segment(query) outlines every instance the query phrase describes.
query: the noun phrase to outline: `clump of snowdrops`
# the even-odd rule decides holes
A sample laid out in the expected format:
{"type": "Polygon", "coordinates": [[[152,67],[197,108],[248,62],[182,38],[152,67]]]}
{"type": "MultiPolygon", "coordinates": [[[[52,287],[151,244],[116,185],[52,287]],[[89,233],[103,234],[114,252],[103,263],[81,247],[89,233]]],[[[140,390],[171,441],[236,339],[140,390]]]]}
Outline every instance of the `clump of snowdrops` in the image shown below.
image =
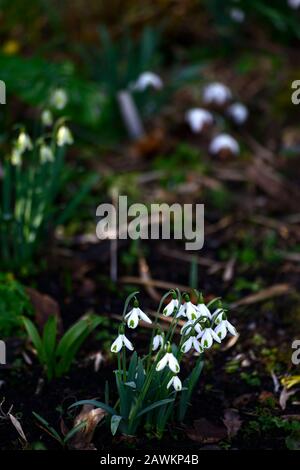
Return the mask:
{"type": "Polygon", "coordinates": [[[194,305],[187,294],[182,294],[177,290],[171,290],[162,297],[154,321],[140,308],[136,293],[131,294],[126,300],[123,313],[122,321],[119,327],[118,334],[111,346],[111,352],[117,355],[118,366],[115,372],[118,399],[114,407],[110,406],[108,385],[106,386],[105,403],[94,400],[83,400],[71,406],[75,406],[88,403],[106,410],[110,419],[111,430],[114,435],[118,430],[125,435],[135,435],[140,427],[144,425],[145,429],[153,432],[158,437],[162,437],[167,424],[173,420],[183,421],[190,402],[191,396],[200,376],[203,366],[204,352],[216,343],[221,343],[228,334],[237,335],[235,327],[228,321],[226,312],[222,305],[220,299],[215,299],[206,305],[201,294],[197,293],[198,300],[194,305]],[[152,333],[147,354],[139,355],[129,337],[129,330],[138,328],[140,320],[152,326],[152,333]],[[187,376],[182,365],[188,354],[188,365],[189,373],[187,376]],[[161,321],[163,316],[168,317],[168,321],[161,321]],[[131,356],[128,361],[128,352],[131,356]],[[167,298],[169,302],[165,305],[167,298]]]}

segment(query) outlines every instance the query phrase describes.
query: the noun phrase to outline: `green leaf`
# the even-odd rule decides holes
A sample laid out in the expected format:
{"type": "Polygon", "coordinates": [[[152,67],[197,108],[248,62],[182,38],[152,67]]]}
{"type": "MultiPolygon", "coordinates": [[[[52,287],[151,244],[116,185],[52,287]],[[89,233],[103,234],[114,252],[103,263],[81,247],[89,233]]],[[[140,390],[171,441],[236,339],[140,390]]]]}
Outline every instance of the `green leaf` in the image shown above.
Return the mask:
{"type": "Polygon", "coordinates": [[[117,415],[113,415],[111,418],[111,429],[112,435],[115,435],[117,431],[121,421],[123,419],[122,416],[117,415]]]}
{"type": "Polygon", "coordinates": [[[37,351],[38,357],[41,363],[43,363],[44,359],[42,341],[38,331],[32,321],[27,318],[23,317],[22,319],[29,337],[37,351]]]}
{"type": "Polygon", "coordinates": [[[51,426],[49,424],[45,419],[38,414],[34,412],[32,412],[32,413],[39,422],[44,425],[46,429],[52,436],[54,438],[59,442],[60,442],[62,445],[63,441],[60,436],[55,429],[51,426]]]}
{"type": "Polygon", "coordinates": [[[165,405],[169,403],[174,402],[175,399],[173,398],[171,399],[164,399],[156,402],[143,409],[137,416],[138,417],[139,417],[158,407],[165,405]]]}
{"type": "Polygon", "coordinates": [[[70,430],[66,435],[64,438],[64,443],[68,442],[77,432],[85,427],[86,427],[86,421],[83,421],[81,422],[70,430]]]}

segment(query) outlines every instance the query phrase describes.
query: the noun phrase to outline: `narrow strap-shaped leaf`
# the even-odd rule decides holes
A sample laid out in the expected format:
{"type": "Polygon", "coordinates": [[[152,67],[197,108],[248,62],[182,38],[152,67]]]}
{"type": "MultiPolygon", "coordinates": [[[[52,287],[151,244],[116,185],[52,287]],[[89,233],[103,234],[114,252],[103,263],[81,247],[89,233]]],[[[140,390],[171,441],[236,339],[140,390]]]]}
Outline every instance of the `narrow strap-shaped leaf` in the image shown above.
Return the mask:
{"type": "Polygon", "coordinates": [[[173,398],[171,399],[164,399],[156,402],[143,409],[137,416],[138,417],[139,417],[158,407],[165,405],[169,403],[174,402],[175,399],[173,398]]]}

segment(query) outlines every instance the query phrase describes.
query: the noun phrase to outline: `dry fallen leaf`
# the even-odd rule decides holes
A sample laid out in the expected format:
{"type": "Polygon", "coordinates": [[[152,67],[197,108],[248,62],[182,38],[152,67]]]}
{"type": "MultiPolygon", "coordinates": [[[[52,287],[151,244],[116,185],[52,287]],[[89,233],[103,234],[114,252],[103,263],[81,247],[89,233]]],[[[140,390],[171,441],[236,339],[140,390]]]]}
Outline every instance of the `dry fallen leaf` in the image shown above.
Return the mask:
{"type": "Polygon", "coordinates": [[[35,318],[37,323],[40,328],[43,328],[49,317],[53,315],[57,317],[59,327],[61,326],[61,322],[60,309],[58,303],[51,297],[47,295],[43,294],[32,288],[27,287],[26,290],[34,309],[35,313],[35,318]]]}
{"type": "Polygon", "coordinates": [[[27,442],[27,439],[20,423],[17,418],[10,413],[8,413],[8,417],[9,417],[11,422],[17,431],[18,433],[25,442],[27,442]]]}
{"type": "Polygon", "coordinates": [[[223,422],[226,427],[228,436],[230,438],[234,437],[238,432],[242,425],[242,423],[238,410],[234,409],[226,409],[224,413],[224,417],[223,422]]]}
{"type": "Polygon", "coordinates": [[[192,427],[186,428],[186,433],[189,438],[194,441],[201,443],[216,443],[227,437],[227,432],[224,426],[217,425],[209,421],[205,418],[200,418],[199,420],[195,420],[192,427]]]}
{"type": "Polygon", "coordinates": [[[281,406],[282,410],[285,410],[287,403],[288,399],[298,391],[297,389],[290,391],[285,387],[284,386],[280,394],[279,400],[280,408],[281,406]]]}
{"type": "Polygon", "coordinates": [[[71,449],[82,450],[94,450],[95,448],[93,444],[91,443],[93,436],[95,430],[100,421],[105,417],[107,413],[103,409],[99,408],[95,408],[91,405],[84,405],[79,413],[76,417],[74,421],[74,427],[78,426],[85,421],[86,425],[77,432],[70,440],[68,444],[71,449]]]}
{"type": "Polygon", "coordinates": [[[262,290],[258,293],[252,294],[237,301],[231,304],[229,308],[235,308],[239,306],[248,305],[255,303],[264,301],[269,299],[275,297],[287,294],[292,291],[292,287],[287,284],[277,284],[262,290]]]}

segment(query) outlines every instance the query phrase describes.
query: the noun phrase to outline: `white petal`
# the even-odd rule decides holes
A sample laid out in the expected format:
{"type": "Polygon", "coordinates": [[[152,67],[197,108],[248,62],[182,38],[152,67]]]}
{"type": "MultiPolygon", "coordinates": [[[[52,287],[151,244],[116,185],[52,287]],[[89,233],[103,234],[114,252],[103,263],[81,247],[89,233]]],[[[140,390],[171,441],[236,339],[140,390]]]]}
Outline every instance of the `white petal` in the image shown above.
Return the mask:
{"type": "Polygon", "coordinates": [[[168,360],[169,367],[173,372],[177,374],[180,370],[180,367],[178,362],[174,355],[171,353],[169,353],[168,360]]]}
{"type": "Polygon", "coordinates": [[[209,331],[210,329],[210,333],[212,337],[216,342],[221,343],[221,340],[214,331],[214,330],[210,328],[209,331]]]}
{"type": "Polygon", "coordinates": [[[235,155],[239,154],[240,148],[238,142],[231,136],[227,134],[220,134],[213,138],[213,139],[210,144],[209,149],[210,153],[216,155],[220,152],[224,150],[228,150],[229,151],[233,154],[235,155]]]}
{"type": "Polygon", "coordinates": [[[196,339],[198,338],[193,337],[193,346],[195,350],[199,353],[203,352],[202,351],[202,347],[201,349],[200,344],[198,340],[196,339]]]}
{"type": "Polygon", "coordinates": [[[168,362],[168,353],[166,353],[163,358],[159,361],[156,367],[156,371],[160,371],[160,370],[164,369],[168,362]]]}
{"type": "Polygon", "coordinates": [[[122,340],[126,348],[132,351],[134,350],[133,344],[127,339],[125,335],[122,335],[122,340]]]}
{"type": "Polygon", "coordinates": [[[227,333],[225,322],[224,321],[217,325],[217,326],[214,331],[215,331],[216,335],[222,340],[226,337],[226,333],[227,333]]]}
{"type": "Polygon", "coordinates": [[[204,303],[201,303],[197,305],[198,313],[199,311],[200,316],[206,317],[210,319],[211,319],[211,314],[208,308],[204,303]]]}
{"type": "Polygon", "coordinates": [[[140,309],[137,310],[139,310],[138,314],[141,320],[142,320],[147,323],[151,324],[152,322],[148,316],[140,309]]]}
{"type": "Polygon", "coordinates": [[[127,318],[127,324],[129,328],[135,329],[138,325],[139,319],[138,310],[139,309],[135,308],[130,312],[130,314],[127,318]]]}
{"type": "Polygon", "coordinates": [[[191,302],[187,302],[186,305],[186,315],[189,320],[195,320],[199,317],[199,313],[197,307],[191,302]]]}
{"type": "Polygon", "coordinates": [[[182,385],[181,381],[178,376],[174,376],[176,377],[173,377],[173,386],[176,391],[178,391],[182,390],[182,385]]]}
{"type": "Polygon", "coordinates": [[[176,316],[176,318],[182,317],[186,317],[186,304],[182,304],[184,305],[181,305],[178,312],[176,316]]]}
{"type": "Polygon", "coordinates": [[[214,82],[215,83],[211,83],[204,88],[203,95],[203,101],[207,104],[213,104],[222,105],[226,103],[227,101],[231,99],[232,95],[232,94],[229,88],[223,84],[222,83],[214,82]]]}
{"type": "Polygon", "coordinates": [[[212,114],[208,111],[204,109],[200,108],[190,109],[186,114],[186,120],[188,123],[191,129],[194,133],[201,132],[203,128],[206,124],[210,124],[213,122],[213,118],[212,114]]]}
{"type": "Polygon", "coordinates": [[[116,353],[120,351],[122,347],[123,342],[122,339],[122,335],[119,335],[113,343],[112,342],[111,348],[111,352],[116,353]]]}
{"type": "Polygon", "coordinates": [[[205,330],[201,338],[200,344],[203,349],[207,349],[211,347],[213,342],[212,336],[209,331],[211,329],[205,329],[205,330]]]}
{"type": "Polygon", "coordinates": [[[226,326],[228,330],[233,336],[237,336],[237,332],[235,327],[227,320],[224,322],[226,322],[226,326]]]}
{"type": "Polygon", "coordinates": [[[187,339],[187,342],[186,340],[184,344],[183,344],[181,348],[182,352],[186,353],[191,349],[193,341],[191,337],[187,339]]]}
{"type": "Polygon", "coordinates": [[[154,351],[158,349],[161,344],[162,346],[163,339],[161,335],[155,335],[153,339],[153,343],[152,350],[154,351]]]}
{"type": "Polygon", "coordinates": [[[178,300],[176,299],[172,299],[167,305],[163,311],[163,313],[165,316],[169,316],[173,314],[174,310],[178,307],[178,300]]]}
{"type": "Polygon", "coordinates": [[[170,381],[169,381],[167,385],[167,389],[170,388],[171,384],[172,385],[174,381],[174,377],[172,377],[170,381]]]}

